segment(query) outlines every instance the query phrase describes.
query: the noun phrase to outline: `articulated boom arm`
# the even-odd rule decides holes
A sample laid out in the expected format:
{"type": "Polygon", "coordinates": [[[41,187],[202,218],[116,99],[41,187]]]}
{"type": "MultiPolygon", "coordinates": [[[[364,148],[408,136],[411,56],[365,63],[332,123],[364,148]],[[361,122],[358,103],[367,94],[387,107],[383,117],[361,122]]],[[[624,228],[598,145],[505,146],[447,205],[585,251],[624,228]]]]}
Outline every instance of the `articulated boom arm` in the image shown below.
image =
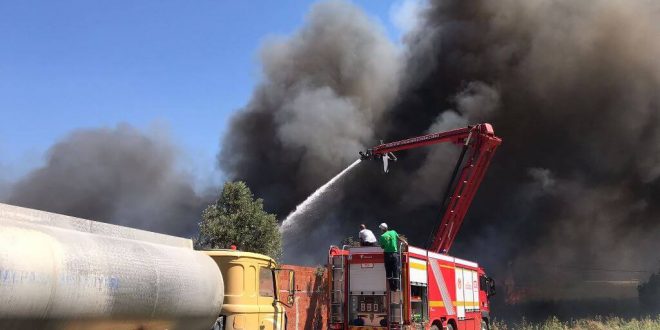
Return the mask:
{"type": "Polygon", "coordinates": [[[363,158],[382,158],[385,162],[389,159],[397,159],[390,153],[439,143],[450,142],[458,144],[463,144],[463,148],[447,188],[443,204],[443,215],[440,223],[431,234],[427,249],[441,253],[448,253],[486,171],[497,147],[501,144],[501,139],[495,136],[493,128],[490,124],[485,123],[444,132],[435,133],[394,142],[382,144],[370,149],[365,153],[360,153],[363,158]]]}

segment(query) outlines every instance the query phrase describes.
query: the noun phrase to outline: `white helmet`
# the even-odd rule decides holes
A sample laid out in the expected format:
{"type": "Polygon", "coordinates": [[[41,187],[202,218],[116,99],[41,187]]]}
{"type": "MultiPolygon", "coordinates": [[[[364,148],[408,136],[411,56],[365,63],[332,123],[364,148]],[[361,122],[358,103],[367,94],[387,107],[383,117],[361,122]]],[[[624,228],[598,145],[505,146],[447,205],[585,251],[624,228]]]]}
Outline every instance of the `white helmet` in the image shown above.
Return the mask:
{"type": "Polygon", "coordinates": [[[379,226],[380,229],[382,230],[386,230],[388,229],[388,225],[385,223],[381,223],[379,226]]]}

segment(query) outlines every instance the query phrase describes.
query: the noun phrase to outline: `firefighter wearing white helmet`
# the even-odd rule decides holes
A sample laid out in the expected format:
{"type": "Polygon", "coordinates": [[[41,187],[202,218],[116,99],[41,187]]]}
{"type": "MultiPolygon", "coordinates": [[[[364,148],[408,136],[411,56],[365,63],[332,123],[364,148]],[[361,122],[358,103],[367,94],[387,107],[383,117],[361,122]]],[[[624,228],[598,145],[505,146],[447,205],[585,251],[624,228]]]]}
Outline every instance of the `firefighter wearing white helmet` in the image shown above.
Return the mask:
{"type": "Polygon", "coordinates": [[[398,279],[400,275],[399,244],[400,241],[407,245],[409,243],[398,235],[396,231],[388,229],[388,225],[384,222],[379,225],[379,227],[382,233],[379,239],[379,244],[384,251],[384,260],[386,273],[386,277],[388,280],[389,286],[391,291],[397,291],[400,289],[398,279]]]}

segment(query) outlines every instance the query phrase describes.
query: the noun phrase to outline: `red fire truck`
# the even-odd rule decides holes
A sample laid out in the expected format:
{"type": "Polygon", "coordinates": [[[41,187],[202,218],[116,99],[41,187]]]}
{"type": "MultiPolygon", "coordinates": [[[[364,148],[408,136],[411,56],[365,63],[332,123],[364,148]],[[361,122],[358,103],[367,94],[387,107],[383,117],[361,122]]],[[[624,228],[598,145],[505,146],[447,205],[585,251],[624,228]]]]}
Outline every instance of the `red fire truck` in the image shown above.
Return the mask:
{"type": "Polygon", "coordinates": [[[488,297],[494,294],[494,283],[477,263],[453,257],[447,255],[492,157],[502,140],[495,135],[491,124],[481,124],[444,132],[440,132],[379,145],[360,154],[363,159],[382,159],[386,173],[389,161],[396,160],[393,152],[449,141],[463,146],[446,191],[443,206],[444,211],[440,223],[431,233],[426,249],[400,244],[400,272],[398,279],[401,290],[392,291],[386,280],[383,249],[376,247],[329,247],[329,329],[364,329],[428,329],[437,330],[488,329],[490,322],[488,297]]]}

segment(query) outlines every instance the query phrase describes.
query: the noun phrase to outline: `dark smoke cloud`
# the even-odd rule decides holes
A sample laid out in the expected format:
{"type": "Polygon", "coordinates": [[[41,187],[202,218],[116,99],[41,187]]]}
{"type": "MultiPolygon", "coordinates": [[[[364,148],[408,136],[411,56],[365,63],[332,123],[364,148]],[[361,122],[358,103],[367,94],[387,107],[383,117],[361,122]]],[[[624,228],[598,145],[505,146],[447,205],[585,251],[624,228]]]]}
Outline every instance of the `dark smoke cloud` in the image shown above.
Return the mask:
{"type": "Polygon", "coordinates": [[[194,234],[205,200],[194,191],[191,178],[177,168],[176,160],[179,153],[163,132],[147,134],[123,123],[115,128],[83,129],[74,131],[50,148],[45,165],[32,171],[12,186],[6,202],[11,204],[164,233],[188,236],[194,234]]]}
{"type": "MultiPolygon", "coordinates": [[[[361,147],[377,144],[379,139],[392,140],[490,120],[504,141],[480,190],[452,253],[482,262],[495,277],[513,273],[518,286],[532,286],[544,297],[561,296],[588,280],[620,279],[630,274],[578,271],[576,265],[586,268],[655,269],[659,247],[660,152],[660,4],[655,1],[597,1],[541,0],[467,1],[447,0],[426,4],[414,30],[405,35],[405,53],[399,56],[377,27],[352,6],[342,2],[324,2],[314,7],[303,29],[291,37],[265,45],[262,55],[265,77],[249,104],[233,120],[232,128],[224,140],[219,164],[234,178],[246,180],[272,211],[285,216],[296,204],[351,161],[361,147]]],[[[440,199],[456,153],[451,147],[435,147],[399,154],[400,160],[386,177],[378,172],[379,164],[361,164],[341,186],[340,201],[326,207],[327,217],[318,217],[316,229],[336,239],[355,233],[357,224],[386,220],[421,246],[429,230],[438,222],[440,199]]],[[[307,241],[306,248],[287,253],[290,260],[324,260],[325,240],[290,239],[307,241]]],[[[607,287],[601,287],[595,290],[607,294],[607,287]]]]}
{"type": "Polygon", "coordinates": [[[8,196],[11,188],[11,184],[8,180],[1,177],[0,178],[0,200],[5,200],[8,196]]]}
{"type": "MultiPolygon", "coordinates": [[[[4,163],[2,159],[0,159],[0,200],[2,200],[6,199],[9,193],[11,184],[10,182],[8,173],[10,172],[10,168],[4,163]]],[[[0,151],[2,151],[1,145],[0,147],[0,151]]]]}
{"type": "Polygon", "coordinates": [[[396,48],[385,36],[381,28],[354,6],[343,2],[324,2],[314,6],[301,30],[288,38],[274,38],[266,42],[261,52],[264,80],[257,88],[250,102],[231,122],[219,159],[222,169],[231,177],[244,179],[265,201],[267,207],[279,214],[287,213],[308,194],[356,159],[357,151],[374,142],[374,131],[383,124],[381,120],[384,112],[397,94],[401,63],[396,48]]]}
{"type": "Polygon", "coordinates": [[[660,228],[657,216],[660,133],[659,109],[660,103],[660,4],[648,1],[601,1],[588,2],[560,1],[435,1],[424,13],[423,23],[407,39],[409,47],[407,89],[391,113],[389,136],[416,134],[427,125],[417,118],[411,118],[410,113],[436,116],[453,107],[470,122],[490,120],[504,140],[454,252],[479,258],[495,272],[503,273],[504,260],[511,261],[515,277],[541,291],[554,281],[553,294],[569,294],[586,280],[606,280],[631,274],[581,272],[576,268],[654,269],[658,261],[654,253],[660,246],[656,238],[660,228]],[[472,109],[493,109],[485,114],[461,110],[459,98],[470,90],[472,109]],[[492,91],[474,91],[474,83],[492,91]],[[557,274],[558,265],[568,269],[557,274]],[[493,258],[485,258],[486,248],[493,258]]]}

